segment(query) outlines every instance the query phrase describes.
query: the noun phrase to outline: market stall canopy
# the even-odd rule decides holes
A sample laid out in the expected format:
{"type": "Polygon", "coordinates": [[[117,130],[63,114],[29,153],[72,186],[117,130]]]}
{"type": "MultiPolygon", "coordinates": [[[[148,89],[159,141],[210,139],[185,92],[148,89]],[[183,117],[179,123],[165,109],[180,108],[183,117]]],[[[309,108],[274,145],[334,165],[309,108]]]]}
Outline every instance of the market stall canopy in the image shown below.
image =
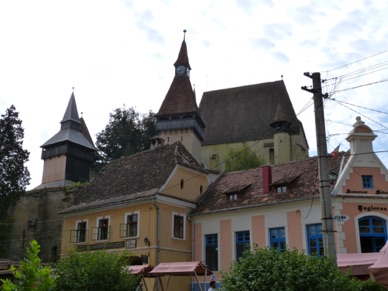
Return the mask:
{"type": "Polygon", "coordinates": [[[350,269],[352,275],[357,276],[369,275],[369,271],[368,267],[375,263],[380,254],[378,253],[353,253],[349,254],[337,254],[337,266],[341,271],[346,272],[350,269]]]}
{"type": "Polygon", "coordinates": [[[377,259],[373,265],[369,267],[370,275],[371,278],[385,288],[388,289],[388,242],[386,242],[385,246],[382,248],[378,254],[378,258],[377,259]]]}
{"type": "Polygon", "coordinates": [[[210,275],[214,273],[201,262],[199,261],[191,261],[189,262],[177,262],[161,263],[153,269],[150,273],[150,275],[155,276],[171,275],[176,276],[201,275],[199,276],[206,275],[210,275]]]}
{"type": "Polygon", "coordinates": [[[147,276],[148,274],[153,268],[152,266],[147,264],[148,265],[132,265],[127,267],[128,272],[135,275],[140,275],[147,276]]]}

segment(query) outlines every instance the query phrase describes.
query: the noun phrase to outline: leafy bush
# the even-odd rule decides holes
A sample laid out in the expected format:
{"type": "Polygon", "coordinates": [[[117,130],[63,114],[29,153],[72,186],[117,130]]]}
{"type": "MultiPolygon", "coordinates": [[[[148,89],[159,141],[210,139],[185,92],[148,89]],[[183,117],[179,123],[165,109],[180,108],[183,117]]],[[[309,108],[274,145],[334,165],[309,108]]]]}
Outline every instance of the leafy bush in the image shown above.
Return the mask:
{"type": "Polygon", "coordinates": [[[15,279],[15,283],[14,283],[8,279],[4,280],[0,280],[3,282],[2,291],[16,291],[37,290],[44,291],[55,290],[55,280],[50,267],[41,265],[41,260],[38,255],[40,251],[40,246],[34,239],[30,244],[30,246],[27,250],[27,257],[20,262],[20,266],[18,270],[12,265],[11,270],[15,279]]]}
{"type": "Polygon", "coordinates": [[[246,251],[242,257],[231,265],[229,273],[222,273],[222,285],[225,290],[283,290],[287,291],[300,290],[312,290],[317,291],[322,290],[326,291],[331,290],[351,291],[358,290],[372,290],[368,287],[373,286],[375,290],[382,290],[378,284],[374,282],[363,283],[359,280],[353,279],[339,270],[333,260],[327,257],[320,258],[301,253],[296,250],[281,252],[277,250],[269,248],[258,248],[256,245],[252,251],[246,251]]]}
{"type": "Polygon", "coordinates": [[[91,290],[95,291],[116,290],[135,290],[137,285],[139,284],[139,278],[130,274],[124,270],[128,262],[128,258],[126,254],[119,254],[102,251],[90,252],[92,251],[80,252],[73,251],[67,256],[61,259],[56,266],[57,282],[57,290],[75,291],[81,290],[86,291],[91,290]]]}

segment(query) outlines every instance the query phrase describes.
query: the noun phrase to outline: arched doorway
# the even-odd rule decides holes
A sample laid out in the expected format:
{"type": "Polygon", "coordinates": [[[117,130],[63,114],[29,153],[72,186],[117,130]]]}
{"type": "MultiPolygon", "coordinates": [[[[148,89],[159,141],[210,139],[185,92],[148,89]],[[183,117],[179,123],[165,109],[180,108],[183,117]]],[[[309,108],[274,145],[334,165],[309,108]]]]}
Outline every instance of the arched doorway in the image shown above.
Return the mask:
{"type": "Polygon", "coordinates": [[[363,253],[374,252],[378,252],[384,246],[387,239],[387,235],[386,222],[384,219],[374,216],[369,216],[358,219],[360,239],[361,251],[363,253]]]}

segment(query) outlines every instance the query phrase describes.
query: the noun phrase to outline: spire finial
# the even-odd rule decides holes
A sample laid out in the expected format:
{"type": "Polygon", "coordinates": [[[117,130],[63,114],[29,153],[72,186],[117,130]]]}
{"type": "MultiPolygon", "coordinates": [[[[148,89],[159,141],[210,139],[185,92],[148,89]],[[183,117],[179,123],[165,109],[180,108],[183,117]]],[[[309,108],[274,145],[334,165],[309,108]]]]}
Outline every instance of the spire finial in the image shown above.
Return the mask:
{"type": "Polygon", "coordinates": [[[185,41],[185,35],[187,31],[185,28],[183,31],[184,32],[184,36],[183,40],[185,41]]]}
{"type": "Polygon", "coordinates": [[[72,88],[72,92],[74,93],[74,85],[72,88]]]}

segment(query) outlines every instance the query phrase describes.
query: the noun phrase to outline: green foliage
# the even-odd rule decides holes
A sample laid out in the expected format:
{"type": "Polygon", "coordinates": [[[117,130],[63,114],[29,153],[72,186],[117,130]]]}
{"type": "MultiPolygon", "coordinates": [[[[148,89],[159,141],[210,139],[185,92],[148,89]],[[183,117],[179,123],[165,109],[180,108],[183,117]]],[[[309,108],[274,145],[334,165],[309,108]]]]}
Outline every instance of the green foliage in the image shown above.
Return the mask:
{"type": "Polygon", "coordinates": [[[156,119],[155,114],[151,111],[147,114],[141,115],[132,108],[126,109],[117,108],[110,115],[110,119],[109,123],[104,130],[97,134],[96,146],[97,146],[103,159],[102,163],[125,156],[131,155],[142,150],[149,149],[150,147],[150,143],[149,139],[155,135],[156,135],[156,119]]]}
{"type": "Polygon", "coordinates": [[[257,156],[251,149],[251,148],[245,145],[241,148],[237,149],[231,149],[227,152],[226,159],[225,169],[227,172],[234,171],[244,170],[258,167],[262,165],[264,163],[262,159],[257,156]]]}
{"type": "MultiPolygon", "coordinates": [[[[225,290],[283,290],[287,291],[300,290],[312,290],[316,291],[339,290],[343,291],[366,290],[371,289],[363,289],[362,283],[358,280],[352,279],[346,274],[342,273],[331,258],[325,257],[317,257],[298,252],[297,250],[280,252],[277,250],[269,248],[258,248],[257,246],[251,251],[246,251],[241,258],[233,263],[228,273],[222,273],[222,285],[225,290]]],[[[372,282],[376,289],[380,286],[376,283],[372,282]]]]}
{"type": "Polygon", "coordinates": [[[1,115],[0,122],[0,221],[6,217],[6,212],[11,205],[17,201],[21,193],[25,191],[27,185],[29,185],[30,175],[28,170],[23,164],[28,161],[29,153],[27,150],[23,150],[23,146],[24,130],[21,126],[22,122],[19,118],[19,114],[16,110],[15,106],[11,104],[11,107],[6,110],[6,113],[1,115]]]}
{"type": "Polygon", "coordinates": [[[55,289],[55,279],[51,272],[51,268],[48,266],[41,267],[41,260],[38,255],[40,251],[40,247],[34,239],[30,244],[30,248],[27,249],[27,257],[20,262],[20,266],[18,270],[13,266],[11,268],[12,273],[15,278],[15,283],[14,283],[8,279],[2,280],[3,284],[2,289],[4,291],[22,291],[37,290],[46,291],[55,289]]]}
{"type": "Polygon", "coordinates": [[[86,291],[91,290],[95,291],[116,290],[135,290],[139,282],[139,278],[126,272],[124,269],[128,262],[128,258],[126,254],[119,254],[102,251],[90,252],[92,251],[80,252],[73,251],[67,256],[61,259],[56,265],[57,281],[57,290],[75,291],[81,290],[86,291]]]}

